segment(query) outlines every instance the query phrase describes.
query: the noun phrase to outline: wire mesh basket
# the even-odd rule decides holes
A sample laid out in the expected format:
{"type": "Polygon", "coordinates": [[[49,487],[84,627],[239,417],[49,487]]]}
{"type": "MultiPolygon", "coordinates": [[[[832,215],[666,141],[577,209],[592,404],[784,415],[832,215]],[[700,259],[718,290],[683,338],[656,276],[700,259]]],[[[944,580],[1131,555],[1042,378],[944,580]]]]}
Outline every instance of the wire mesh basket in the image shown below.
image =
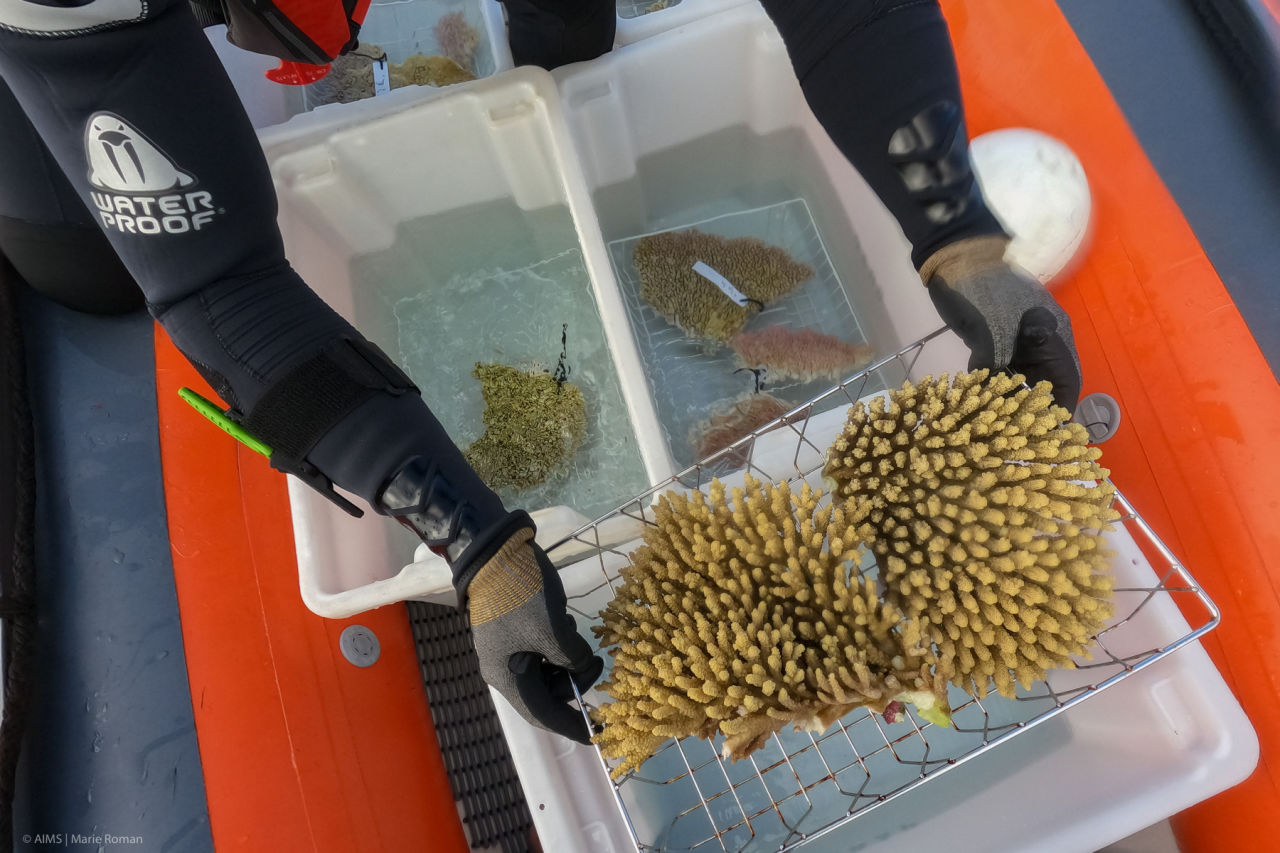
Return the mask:
{"type": "MultiPolygon", "coordinates": [[[[609,784],[637,851],[791,851],[821,839],[843,842],[829,849],[849,850],[848,840],[831,835],[861,817],[1058,715],[1200,638],[1220,621],[1216,606],[1125,497],[1117,491],[1116,506],[1122,517],[1107,536],[1115,585],[1115,616],[1097,636],[1089,659],[1077,659],[1075,668],[1055,671],[1011,699],[992,693],[981,701],[951,687],[952,729],[933,725],[909,711],[893,724],[865,709],[857,710],[823,732],[783,732],[772,737],[766,747],[736,763],[720,757],[720,742],[689,738],[668,741],[639,769],[609,784]]],[[[939,344],[945,330],[938,331],[875,364],[713,457],[691,467],[557,544],[548,553],[561,569],[571,609],[582,625],[595,623],[646,527],[654,523],[654,504],[666,491],[703,489],[715,476],[732,488],[748,473],[763,480],[819,483],[826,449],[842,427],[848,407],[883,385],[879,376],[892,375],[916,379],[954,363],[954,352],[939,344]]],[[[607,698],[591,690],[580,698],[584,714],[607,698]]],[[[859,569],[874,574],[873,559],[859,569]]]]}

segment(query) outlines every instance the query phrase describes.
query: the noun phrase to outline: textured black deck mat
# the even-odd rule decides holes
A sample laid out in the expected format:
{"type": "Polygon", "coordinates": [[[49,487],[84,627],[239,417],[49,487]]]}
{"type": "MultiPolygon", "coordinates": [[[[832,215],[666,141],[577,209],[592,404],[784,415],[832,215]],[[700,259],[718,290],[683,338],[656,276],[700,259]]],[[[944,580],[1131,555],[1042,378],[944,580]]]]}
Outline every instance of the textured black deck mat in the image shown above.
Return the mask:
{"type": "Polygon", "coordinates": [[[522,853],[530,849],[531,817],[487,686],[481,677],[466,617],[451,607],[410,601],[408,609],[434,725],[455,797],[463,807],[463,819],[473,849],[497,848],[506,853],[522,853]]]}

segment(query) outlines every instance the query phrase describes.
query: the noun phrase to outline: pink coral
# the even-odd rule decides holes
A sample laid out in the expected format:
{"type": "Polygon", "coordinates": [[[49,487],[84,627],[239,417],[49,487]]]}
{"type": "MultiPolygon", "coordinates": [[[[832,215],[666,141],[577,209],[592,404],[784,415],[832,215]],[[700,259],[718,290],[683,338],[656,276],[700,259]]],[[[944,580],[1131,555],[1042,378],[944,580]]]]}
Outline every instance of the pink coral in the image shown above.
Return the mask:
{"type": "MultiPolygon", "coordinates": [[[[758,393],[739,397],[717,407],[706,420],[699,423],[694,429],[693,441],[700,459],[706,459],[719,453],[746,435],[779,418],[792,408],[789,404],[769,394],[758,393]]],[[[745,461],[745,452],[737,452],[725,458],[730,464],[737,465],[745,461]]]]}
{"type": "Polygon", "coordinates": [[[834,381],[844,378],[870,363],[874,357],[874,350],[869,346],[852,344],[835,337],[807,329],[797,330],[774,324],[759,331],[739,334],[730,342],[741,363],[747,368],[766,367],[774,378],[792,378],[804,381],[827,379],[834,381]]]}
{"type": "Polygon", "coordinates": [[[459,66],[473,75],[476,70],[474,63],[475,55],[479,42],[479,34],[466,20],[462,12],[456,11],[440,17],[435,28],[435,36],[443,56],[454,61],[459,66]]]}

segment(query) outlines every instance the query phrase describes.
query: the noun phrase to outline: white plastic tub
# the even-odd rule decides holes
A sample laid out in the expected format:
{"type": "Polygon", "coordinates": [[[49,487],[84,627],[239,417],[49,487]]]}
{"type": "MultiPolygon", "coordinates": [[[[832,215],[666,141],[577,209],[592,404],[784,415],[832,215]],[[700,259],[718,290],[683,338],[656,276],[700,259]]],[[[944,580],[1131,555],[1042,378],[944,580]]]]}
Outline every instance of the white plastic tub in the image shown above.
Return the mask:
{"type": "MultiPolygon", "coordinates": [[[[479,35],[474,72],[481,79],[513,68],[502,5],[498,0],[382,0],[371,4],[359,37],[361,44],[377,44],[385,49],[391,62],[400,63],[415,53],[435,54],[439,52],[434,33],[435,25],[442,15],[460,11],[479,35]]],[[[279,60],[240,49],[226,41],[226,26],[206,29],[206,34],[227,71],[256,129],[263,129],[284,123],[292,117],[313,109],[332,109],[335,105],[316,106],[308,96],[309,87],[285,86],[268,80],[263,72],[279,65],[279,60]]]]}
{"type": "MultiPolygon", "coordinates": [[[[463,447],[482,432],[479,384],[469,374],[479,360],[521,364],[538,356],[553,365],[560,350],[561,320],[568,321],[571,376],[590,400],[588,441],[575,457],[570,479],[507,501],[539,513],[549,532],[574,528],[662,476],[663,456],[645,437],[658,434],[638,366],[627,350],[625,334],[616,340],[617,294],[571,152],[551,76],[534,68],[445,90],[412,89],[298,118],[262,138],[280,199],[280,224],[290,259],[314,290],[410,371],[445,427],[463,447]]],[[[449,581],[427,567],[408,566],[417,541],[393,522],[372,514],[353,520],[306,487],[290,482],[302,597],[311,610],[328,617],[343,617],[401,600],[427,597],[449,581]]]]}
{"type": "MultiPolygon", "coordinates": [[[[803,849],[817,853],[946,849],[958,852],[1091,853],[1244,780],[1256,765],[1259,747],[1251,725],[1199,644],[1181,650],[1059,716],[834,831],[803,849]]],[[[544,848],[569,853],[618,853],[635,849],[595,752],[532,729],[500,699],[495,699],[544,848]]],[[[661,833],[662,821],[696,805],[698,800],[681,796],[680,786],[652,788],[647,803],[631,802],[631,817],[650,842],[661,833]]],[[[1180,617],[1168,601],[1146,611],[1129,651],[1145,651],[1178,634],[1180,617]]],[[[1124,571],[1124,580],[1151,584],[1155,578],[1143,564],[1124,571]]],[[[721,849],[716,843],[698,849],[721,849]]]]}
{"type": "MultiPolygon", "coordinates": [[[[691,228],[726,236],[756,236],[820,270],[818,277],[747,323],[748,331],[770,324],[776,307],[786,325],[801,325],[872,346],[882,356],[922,337],[939,325],[938,316],[911,264],[909,247],[897,224],[829,138],[806,105],[781,38],[761,7],[750,3],[618,50],[596,61],[556,71],[567,116],[600,227],[629,310],[628,322],[664,427],[671,473],[696,461],[689,438],[691,410],[753,390],[751,376],[734,374],[731,354],[716,371],[706,372],[706,359],[637,299],[629,257],[636,235],[691,228]]],[[[925,371],[963,366],[966,353],[954,338],[927,351],[925,371]]],[[[830,384],[773,382],[769,390],[785,403],[799,406],[830,384]]],[[[884,384],[895,384],[905,377],[885,375],[884,384]]]]}
{"type": "MultiPolygon", "coordinates": [[[[431,212],[467,208],[476,192],[514,197],[525,211],[554,203],[569,207],[650,482],[659,482],[690,463],[686,425],[669,432],[656,403],[666,389],[651,383],[645,330],[635,324],[614,275],[620,241],[653,231],[696,224],[709,230],[741,227],[753,210],[801,210],[830,274],[821,283],[851,311],[848,333],[861,335],[881,353],[891,352],[935,329],[938,318],[909,261],[909,248],[897,225],[822,130],[803,101],[781,39],[760,6],[745,5],[560,72],[558,97],[541,72],[526,69],[450,90],[400,90],[388,96],[296,118],[264,141],[280,188],[285,241],[302,274],[340,312],[355,313],[351,259],[388,249],[399,224],[431,212]],[[531,104],[527,118],[541,127],[527,149],[525,121],[495,123],[478,104],[505,100],[531,104]],[[448,170],[413,164],[415,155],[424,150],[448,170]],[[438,209],[421,209],[427,197],[438,209]]],[[[319,614],[337,618],[403,599],[451,600],[450,574],[444,563],[399,531],[362,535],[377,522],[354,522],[297,484],[292,485],[303,600],[319,614]]],[[[539,513],[540,541],[549,546],[609,507],[597,501],[567,500],[523,505],[539,513]]],[[[963,365],[963,347],[952,338],[930,348],[919,368],[924,372],[963,365]]],[[[702,385],[708,405],[750,389],[749,382],[727,370],[702,385]]],[[[379,338],[380,317],[356,317],[357,325],[395,353],[397,341],[379,338]]],[[[798,405],[822,389],[785,388],[785,401],[798,405]]],[[[642,489],[612,494],[614,506],[642,489]]],[[[904,376],[885,374],[881,385],[897,384],[904,376]]]]}
{"type": "MultiPolygon", "coordinates": [[[[780,242],[796,228],[774,226],[774,211],[800,209],[811,219],[812,248],[832,271],[801,289],[834,288],[850,320],[848,327],[823,330],[868,341],[881,355],[892,352],[936,329],[938,317],[910,262],[910,248],[896,223],[821,128],[804,101],[780,36],[760,6],[750,3],[557,72],[563,108],[591,204],[591,217],[607,247],[610,266],[596,281],[616,283],[628,275],[624,262],[635,236],[690,225],[729,236],[749,235],[780,242]]],[[[612,319],[613,339],[629,360],[644,367],[635,390],[659,419],[654,434],[648,437],[655,483],[692,463],[687,419],[672,424],[669,389],[655,382],[649,337],[673,328],[649,315],[647,327],[635,322],[634,292],[622,287],[619,302],[624,308],[612,319]]],[[[721,372],[682,377],[685,410],[702,408],[751,390],[750,377],[733,375],[731,366],[721,372]]],[[[421,547],[405,573],[432,587],[423,593],[433,600],[450,600],[449,572],[437,558],[421,547]]],[[[959,341],[950,336],[925,352],[921,373],[963,366],[965,354],[959,341]]],[[[783,400],[797,406],[824,390],[828,382],[777,388],[783,400]]],[[[573,531],[572,517],[560,513],[539,535],[547,546],[573,531]]],[[[904,376],[886,371],[881,385],[898,383],[904,376]]],[[[661,341],[660,346],[681,345],[676,332],[661,341]]],[[[700,355],[680,364],[705,363],[700,355]]],[[[676,11],[692,0],[652,15],[676,11]]]]}
{"type": "MultiPolygon", "coordinates": [[[[474,32],[477,42],[471,61],[458,64],[478,78],[483,78],[511,67],[510,56],[503,39],[501,44],[495,42],[492,17],[493,9],[488,0],[375,0],[370,5],[360,30],[358,52],[372,56],[379,47],[391,65],[401,64],[415,55],[444,56],[447,52],[437,35],[437,24],[447,16],[457,14],[474,32]]],[[[303,88],[303,109],[310,110],[329,105],[334,96],[326,79],[303,88]]]]}
{"type": "MultiPolygon", "coordinates": [[[[494,696],[545,849],[576,853],[635,850],[631,832],[646,849],[771,851],[799,846],[800,836],[786,834],[779,814],[798,832],[814,834],[856,809],[857,817],[802,846],[812,852],[928,850],[1090,853],[1247,778],[1258,758],[1257,736],[1200,644],[1194,642],[1151,662],[1163,649],[1185,642],[1193,627],[1211,622],[1212,614],[1183,590],[1183,579],[1162,562],[1156,572],[1133,538],[1146,533],[1130,520],[1108,536],[1117,588],[1115,627],[1106,634],[1106,652],[1093,651],[1100,668],[1051,672],[1052,695],[1039,684],[1017,702],[992,695],[977,705],[952,688],[956,729],[913,731],[914,723],[882,724],[874,716],[858,711],[846,718],[849,746],[838,735],[781,734],[788,760],[774,741],[748,762],[716,762],[714,745],[690,739],[647,763],[620,790],[621,810],[596,752],[531,727],[494,696]],[[937,776],[916,785],[924,767],[937,776]],[[1082,689],[1111,681],[1100,693],[1082,689]],[[1054,704],[1076,702],[1060,713],[1054,704]],[[822,778],[836,770],[836,784],[822,778]]],[[[570,606],[583,630],[612,595],[601,574],[615,574],[639,541],[633,531],[600,556],[589,556],[562,569],[570,606]]],[[[795,471],[798,438],[782,427],[757,439],[751,465],[775,480],[795,471]]],[[[808,420],[798,468],[812,469],[843,423],[843,410],[835,409],[808,420]]],[[[587,699],[597,704],[605,698],[591,690],[587,699]]]]}
{"type": "Polygon", "coordinates": [[[359,34],[361,45],[378,45],[386,51],[390,63],[401,63],[413,54],[444,55],[435,33],[436,24],[442,17],[457,12],[479,35],[474,72],[477,77],[489,76],[505,68],[491,38],[493,5],[487,0],[373,0],[359,34]]]}

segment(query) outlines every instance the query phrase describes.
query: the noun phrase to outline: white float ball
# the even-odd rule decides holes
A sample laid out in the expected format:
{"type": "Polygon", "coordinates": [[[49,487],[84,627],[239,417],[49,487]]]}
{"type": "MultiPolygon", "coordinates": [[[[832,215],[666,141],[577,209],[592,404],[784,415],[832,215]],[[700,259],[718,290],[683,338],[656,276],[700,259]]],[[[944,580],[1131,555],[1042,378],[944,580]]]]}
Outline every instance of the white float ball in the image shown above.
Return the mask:
{"type": "Polygon", "coordinates": [[[974,168],[990,207],[1013,239],[1006,258],[1046,284],[1066,269],[1083,249],[1089,234],[1092,203],[1089,185],[1080,161],[1064,143],[1039,131],[1023,128],[1008,128],[984,134],[972,140],[971,149],[974,168]]]}

